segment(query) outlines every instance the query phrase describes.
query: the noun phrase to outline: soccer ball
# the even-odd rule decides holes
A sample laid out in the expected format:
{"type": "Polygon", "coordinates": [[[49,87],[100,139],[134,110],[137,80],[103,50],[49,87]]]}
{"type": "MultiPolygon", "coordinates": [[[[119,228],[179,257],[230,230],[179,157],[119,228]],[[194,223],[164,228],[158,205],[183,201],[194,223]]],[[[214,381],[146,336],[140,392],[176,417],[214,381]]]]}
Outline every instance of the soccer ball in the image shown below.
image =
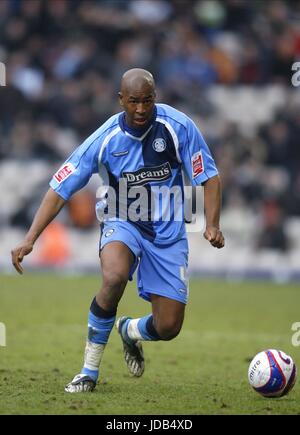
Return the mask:
{"type": "Polygon", "coordinates": [[[291,357],[279,350],[269,349],[257,354],[253,359],[250,364],[248,372],[248,380],[253,389],[263,396],[266,397],[281,397],[289,393],[295,384],[297,371],[296,366],[291,357]]]}

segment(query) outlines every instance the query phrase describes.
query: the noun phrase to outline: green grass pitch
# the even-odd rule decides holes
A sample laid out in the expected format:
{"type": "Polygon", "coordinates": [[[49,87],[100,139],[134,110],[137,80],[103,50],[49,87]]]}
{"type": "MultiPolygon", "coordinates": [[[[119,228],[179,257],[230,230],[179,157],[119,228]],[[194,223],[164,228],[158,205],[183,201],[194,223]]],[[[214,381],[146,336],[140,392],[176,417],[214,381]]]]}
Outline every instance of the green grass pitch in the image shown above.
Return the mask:
{"type": "MultiPolygon", "coordinates": [[[[190,286],[190,298],[182,331],[177,338],[169,342],[144,343],[147,370],[141,379],[130,378],[123,360],[121,345],[117,332],[113,330],[102,361],[100,382],[93,394],[69,395],[63,391],[64,385],[81,369],[86,332],[87,313],[92,299],[100,284],[100,277],[63,277],[52,275],[28,275],[21,276],[0,276],[0,321],[6,325],[7,347],[0,346],[0,414],[100,414],[129,415],[150,414],[154,415],[229,414],[300,414],[299,379],[289,396],[278,399],[268,399],[261,397],[248,386],[247,374],[249,362],[256,353],[266,348],[278,348],[291,355],[300,369],[300,347],[294,347],[291,342],[292,334],[291,325],[300,320],[300,290],[298,285],[191,280],[190,286]]],[[[150,305],[138,297],[134,284],[129,284],[119,307],[118,315],[126,314],[137,317],[150,313],[150,305]]]]}

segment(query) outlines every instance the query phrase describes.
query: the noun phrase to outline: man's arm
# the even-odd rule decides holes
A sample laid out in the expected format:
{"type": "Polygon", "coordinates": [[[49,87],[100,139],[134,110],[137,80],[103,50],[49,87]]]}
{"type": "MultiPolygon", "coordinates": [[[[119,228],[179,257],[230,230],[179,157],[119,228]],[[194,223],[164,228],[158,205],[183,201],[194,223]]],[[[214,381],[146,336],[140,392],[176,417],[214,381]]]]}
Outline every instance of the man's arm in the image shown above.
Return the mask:
{"type": "Polygon", "coordinates": [[[24,256],[29,254],[32,250],[35,242],[43,231],[47,226],[55,217],[60,211],[66,202],[63,198],[56,193],[51,187],[45,195],[39,208],[35,215],[34,219],[30,228],[21,244],[11,251],[12,258],[12,262],[16,270],[21,274],[23,273],[23,269],[21,265],[24,256]]]}
{"type": "Polygon", "coordinates": [[[220,229],[221,198],[221,184],[219,176],[215,176],[207,180],[204,185],[204,208],[206,220],[206,229],[203,235],[210,242],[212,246],[219,248],[219,249],[224,247],[225,243],[223,235],[220,229]]]}

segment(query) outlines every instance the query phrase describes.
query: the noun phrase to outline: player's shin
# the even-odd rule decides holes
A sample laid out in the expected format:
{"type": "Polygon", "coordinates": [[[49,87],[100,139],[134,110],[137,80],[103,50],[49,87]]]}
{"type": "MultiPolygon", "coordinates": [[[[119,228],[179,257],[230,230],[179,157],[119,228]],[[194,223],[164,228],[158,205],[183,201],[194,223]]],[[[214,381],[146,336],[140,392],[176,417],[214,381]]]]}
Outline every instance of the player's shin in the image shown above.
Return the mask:
{"type": "Polygon", "coordinates": [[[82,374],[86,374],[95,381],[97,381],[99,374],[99,368],[105,347],[108,341],[109,336],[115,322],[116,312],[109,312],[98,306],[95,297],[90,309],[88,320],[88,338],[86,343],[84,359],[84,365],[81,371],[82,374]]]}

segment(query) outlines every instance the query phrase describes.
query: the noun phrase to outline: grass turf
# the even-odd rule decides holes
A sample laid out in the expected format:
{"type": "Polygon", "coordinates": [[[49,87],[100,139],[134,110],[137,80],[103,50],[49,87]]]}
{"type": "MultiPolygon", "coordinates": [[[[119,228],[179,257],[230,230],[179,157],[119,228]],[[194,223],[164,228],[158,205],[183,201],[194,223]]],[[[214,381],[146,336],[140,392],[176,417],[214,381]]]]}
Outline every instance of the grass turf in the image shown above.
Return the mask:
{"type": "MultiPolygon", "coordinates": [[[[0,276],[0,321],[7,326],[7,347],[0,347],[0,414],[78,414],[129,415],[150,414],[154,415],[229,414],[300,414],[299,380],[288,396],[278,399],[263,399],[248,386],[247,375],[249,362],[256,353],[266,348],[278,348],[291,355],[300,368],[300,348],[291,346],[291,324],[299,320],[300,290],[298,285],[279,285],[267,283],[248,283],[192,280],[190,284],[190,298],[182,331],[176,339],[169,342],[144,343],[146,370],[142,378],[136,379],[129,376],[123,358],[121,345],[116,329],[112,331],[101,365],[101,380],[93,394],[69,395],[63,392],[64,385],[81,369],[86,331],[87,314],[91,300],[100,285],[100,279],[96,277],[63,277],[47,275],[24,275],[23,277],[0,276]]],[[[150,305],[136,296],[135,284],[129,284],[119,307],[118,315],[127,314],[137,318],[149,313],[150,305]]]]}

